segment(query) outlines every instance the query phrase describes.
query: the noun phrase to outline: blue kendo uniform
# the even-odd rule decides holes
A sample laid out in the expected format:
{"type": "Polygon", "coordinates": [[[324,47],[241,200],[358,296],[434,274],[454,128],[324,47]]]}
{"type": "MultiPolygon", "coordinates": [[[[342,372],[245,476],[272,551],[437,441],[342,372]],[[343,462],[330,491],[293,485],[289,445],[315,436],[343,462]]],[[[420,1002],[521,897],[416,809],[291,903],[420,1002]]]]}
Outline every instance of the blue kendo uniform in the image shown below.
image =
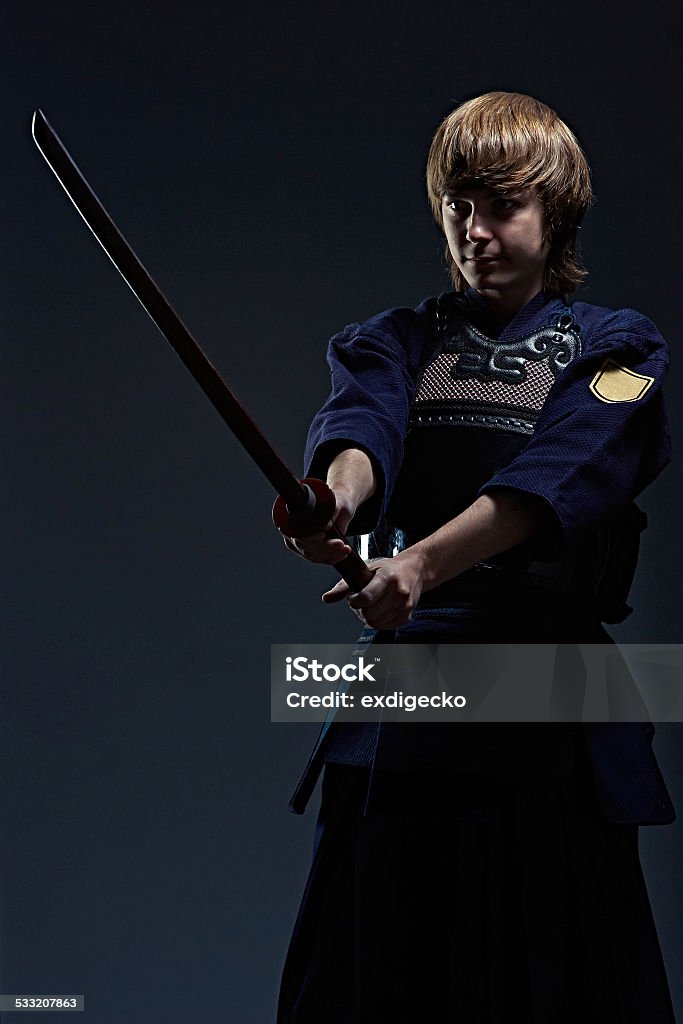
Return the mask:
{"type": "MultiPolygon", "coordinates": [[[[328,355],[333,391],[311,425],[306,452],[307,475],[323,477],[336,453],[351,446],[365,451],[373,463],[378,486],[350,523],[348,534],[371,533],[371,554],[389,555],[439,528],[482,495],[503,487],[538,497],[545,510],[544,528],[531,540],[423,595],[409,625],[395,632],[397,641],[419,642],[421,636],[446,642],[500,640],[524,642],[611,642],[598,623],[621,621],[630,610],[625,600],[637,557],[638,534],[645,518],[632,501],[669,462],[672,450],[661,385],[668,365],[668,348],[652,322],[632,309],[612,310],[580,302],[571,306],[541,293],[505,324],[475,291],[427,299],[415,308],[390,309],[361,324],[351,324],[331,339],[328,355]],[[532,627],[542,613],[544,629],[532,627]],[[523,618],[512,612],[523,601],[523,618]]],[[[652,726],[636,723],[585,725],[583,731],[599,802],[607,819],[615,823],[660,824],[673,821],[674,812],[651,748],[652,726]]],[[[292,810],[302,813],[324,760],[394,771],[409,768],[418,742],[428,743],[435,771],[458,770],[447,726],[408,735],[398,726],[331,728],[327,722],[292,801],[292,810]]],[[[456,746],[462,763],[466,748],[456,746]]]]}
{"type": "MultiPolygon", "coordinates": [[[[558,1022],[578,1020],[674,1024],[663,963],[637,853],[637,825],[670,822],[675,815],[651,747],[652,727],[641,723],[342,723],[326,722],[290,806],[302,813],[324,763],[326,767],[314,857],[283,973],[277,1024],[439,1020],[558,1022]]],[[[342,330],[329,344],[332,393],[311,424],[306,455],[306,475],[324,478],[332,458],[345,448],[361,448],[372,461],[378,486],[350,523],[349,535],[370,534],[370,554],[386,557],[435,531],[483,495],[504,487],[536,498],[545,513],[540,528],[529,540],[423,594],[407,625],[389,633],[365,630],[361,641],[401,643],[611,643],[601,622],[619,622],[629,613],[627,598],[644,517],[632,502],[670,460],[670,440],[661,387],[668,360],[666,345],[651,322],[634,310],[614,310],[538,295],[507,324],[472,290],[385,312],[342,330]]]]}

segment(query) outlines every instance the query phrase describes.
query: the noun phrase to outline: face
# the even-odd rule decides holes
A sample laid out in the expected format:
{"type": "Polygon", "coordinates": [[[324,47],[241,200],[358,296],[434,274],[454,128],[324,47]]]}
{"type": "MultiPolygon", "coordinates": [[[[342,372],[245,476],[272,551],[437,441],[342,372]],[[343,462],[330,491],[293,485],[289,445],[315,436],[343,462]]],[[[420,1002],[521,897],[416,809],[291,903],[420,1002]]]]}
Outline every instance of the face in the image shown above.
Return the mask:
{"type": "Polygon", "coordinates": [[[512,314],[522,307],[541,290],[550,246],[543,238],[544,209],[533,188],[518,192],[497,192],[491,189],[474,187],[448,193],[442,199],[442,209],[445,234],[452,257],[465,280],[494,306],[512,314]]]}

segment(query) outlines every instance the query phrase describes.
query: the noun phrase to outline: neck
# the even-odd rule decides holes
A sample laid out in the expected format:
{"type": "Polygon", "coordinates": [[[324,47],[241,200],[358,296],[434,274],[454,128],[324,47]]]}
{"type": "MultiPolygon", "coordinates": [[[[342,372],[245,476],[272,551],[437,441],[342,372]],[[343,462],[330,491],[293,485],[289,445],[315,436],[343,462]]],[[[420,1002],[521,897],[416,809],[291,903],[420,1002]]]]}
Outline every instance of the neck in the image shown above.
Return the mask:
{"type": "Polygon", "coordinates": [[[500,291],[493,289],[486,289],[478,290],[478,293],[499,316],[510,319],[528,304],[542,290],[541,285],[534,285],[533,288],[529,288],[516,292],[510,292],[510,290],[500,291]]]}

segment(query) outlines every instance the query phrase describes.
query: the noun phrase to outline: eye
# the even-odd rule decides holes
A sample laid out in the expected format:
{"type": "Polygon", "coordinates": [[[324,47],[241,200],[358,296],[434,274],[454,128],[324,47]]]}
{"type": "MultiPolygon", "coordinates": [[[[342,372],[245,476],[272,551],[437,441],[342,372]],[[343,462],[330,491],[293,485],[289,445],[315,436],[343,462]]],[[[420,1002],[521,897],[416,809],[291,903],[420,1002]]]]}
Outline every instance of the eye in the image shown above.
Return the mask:
{"type": "Polygon", "coordinates": [[[494,201],[494,205],[496,209],[504,211],[509,211],[519,206],[519,202],[505,196],[499,196],[494,201]]]}
{"type": "Polygon", "coordinates": [[[447,208],[452,212],[458,214],[467,212],[470,204],[463,200],[454,199],[446,201],[447,208]]]}

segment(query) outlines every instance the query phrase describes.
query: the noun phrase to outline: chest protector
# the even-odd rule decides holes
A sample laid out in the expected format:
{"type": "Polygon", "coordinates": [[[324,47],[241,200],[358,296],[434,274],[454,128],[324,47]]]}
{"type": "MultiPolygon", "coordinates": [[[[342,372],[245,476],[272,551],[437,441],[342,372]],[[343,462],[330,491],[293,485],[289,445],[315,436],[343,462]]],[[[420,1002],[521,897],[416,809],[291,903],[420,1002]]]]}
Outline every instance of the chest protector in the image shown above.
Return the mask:
{"type": "MultiPolygon", "coordinates": [[[[560,309],[548,324],[513,340],[501,341],[487,336],[464,316],[446,295],[438,300],[433,342],[420,369],[405,442],[405,456],[388,509],[388,515],[370,537],[369,556],[390,556],[423,538],[460,513],[475,500],[481,487],[501,469],[509,465],[527,444],[554,380],[582,351],[581,332],[568,305],[560,309]]],[[[517,577],[521,586],[547,589],[590,606],[603,622],[620,622],[632,611],[626,601],[636,567],[640,533],[648,520],[633,503],[605,522],[589,529],[569,544],[563,541],[558,523],[514,548],[481,564],[453,581],[454,594],[462,595],[469,579],[484,572],[494,588],[497,580],[509,587],[517,577]]]]}

